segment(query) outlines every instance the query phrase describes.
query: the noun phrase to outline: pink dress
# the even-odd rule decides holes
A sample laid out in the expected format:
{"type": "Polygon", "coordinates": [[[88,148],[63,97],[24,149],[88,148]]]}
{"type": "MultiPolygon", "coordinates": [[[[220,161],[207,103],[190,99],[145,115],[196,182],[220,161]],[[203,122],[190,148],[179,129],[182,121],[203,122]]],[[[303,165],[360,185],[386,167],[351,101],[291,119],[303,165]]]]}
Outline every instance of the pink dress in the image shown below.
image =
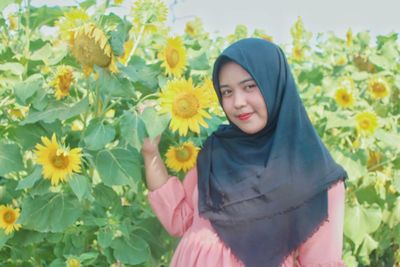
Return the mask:
{"type": "MultiPolygon", "coordinates": [[[[230,249],[218,238],[209,221],[199,216],[198,209],[197,169],[195,168],[187,173],[183,183],[175,176],[170,177],[166,183],[156,190],[149,192],[148,197],[153,210],[166,230],[173,236],[182,237],[177,247],[169,267],[244,267],[243,263],[237,259],[230,249]]],[[[342,248],[344,208],[344,200],[345,194],[343,182],[339,182],[328,190],[328,220],[319,228],[317,232],[304,243],[291,255],[287,257],[281,267],[288,267],[302,266],[313,267],[341,267],[345,266],[341,258],[342,248]]]]}

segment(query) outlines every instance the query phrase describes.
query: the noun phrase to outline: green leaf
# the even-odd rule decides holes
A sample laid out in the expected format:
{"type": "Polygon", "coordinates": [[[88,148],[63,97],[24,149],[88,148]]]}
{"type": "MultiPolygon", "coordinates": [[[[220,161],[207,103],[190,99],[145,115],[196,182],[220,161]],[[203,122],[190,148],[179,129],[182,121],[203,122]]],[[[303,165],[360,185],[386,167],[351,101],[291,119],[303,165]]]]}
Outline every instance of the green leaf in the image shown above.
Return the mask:
{"type": "Polygon", "coordinates": [[[77,174],[73,174],[68,181],[69,184],[71,188],[80,201],[85,198],[86,198],[91,195],[90,194],[91,188],[91,184],[88,178],[84,176],[77,174]]]}
{"type": "Polygon", "coordinates": [[[140,157],[139,153],[135,150],[128,150],[120,148],[109,150],[103,150],[97,154],[96,161],[96,167],[102,180],[105,184],[109,186],[118,185],[128,185],[135,186],[135,183],[140,180],[141,176],[141,168],[140,157]]]}
{"type": "Polygon", "coordinates": [[[22,170],[24,167],[21,152],[19,146],[16,144],[6,144],[0,143],[0,175],[3,175],[8,173],[22,170]]]}
{"type": "Polygon", "coordinates": [[[27,101],[33,96],[34,96],[37,91],[42,88],[43,80],[43,79],[42,75],[38,74],[34,74],[24,81],[16,84],[14,89],[17,99],[22,105],[26,105],[30,102],[27,101]]]}
{"type": "Polygon", "coordinates": [[[317,68],[315,68],[311,70],[303,70],[298,77],[299,84],[300,83],[310,83],[316,85],[322,85],[322,80],[324,76],[324,74],[317,68]]]}
{"type": "Polygon", "coordinates": [[[158,80],[157,78],[161,71],[159,65],[147,65],[145,61],[141,57],[133,56],[130,60],[127,66],[119,66],[120,71],[122,76],[128,79],[134,83],[135,88],[140,90],[141,93],[147,94],[152,93],[157,90],[158,86],[158,80]]]}
{"type": "Polygon", "coordinates": [[[17,187],[16,188],[17,190],[26,189],[30,188],[34,186],[36,182],[40,180],[42,176],[42,167],[39,165],[37,165],[32,173],[22,180],[20,180],[17,187]]]}
{"type": "Polygon", "coordinates": [[[30,197],[25,198],[22,204],[20,222],[24,227],[26,229],[35,230],[41,232],[62,232],[67,227],[74,223],[78,219],[82,212],[82,208],[76,198],[70,195],[66,195],[62,193],[55,194],[48,194],[41,196],[32,198],[30,197]]]}
{"type": "Polygon", "coordinates": [[[400,149],[400,136],[399,134],[387,132],[382,129],[377,129],[375,135],[377,139],[390,146],[391,147],[396,147],[400,149]]]}
{"type": "Polygon", "coordinates": [[[89,105],[88,99],[86,96],[85,98],[72,107],[64,105],[60,105],[53,107],[51,107],[44,111],[36,112],[29,113],[28,117],[23,121],[19,124],[23,125],[37,122],[38,121],[43,121],[47,123],[51,123],[58,119],[61,120],[65,120],[71,118],[80,114],[87,109],[89,105]]]}
{"type": "Polygon", "coordinates": [[[62,127],[60,121],[55,121],[57,122],[51,124],[47,124],[40,122],[33,124],[29,124],[11,129],[10,133],[12,137],[11,138],[16,141],[20,145],[21,145],[23,149],[27,150],[34,149],[35,145],[41,142],[41,137],[46,136],[51,137],[52,134],[55,133],[60,137],[62,127]]]}
{"type": "Polygon", "coordinates": [[[105,145],[109,143],[114,139],[115,135],[115,130],[113,126],[108,124],[109,125],[105,125],[104,123],[105,122],[98,119],[95,119],[90,122],[88,127],[87,128],[84,133],[84,140],[86,145],[89,150],[98,150],[104,148],[105,145]]]}
{"type": "MultiPolygon", "coordinates": [[[[29,26],[31,30],[38,28],[43,25],[54,26],[54,22],[60,17],[63,16],[63,12],[64,12],[61,8],[57,6],[51,7],[46,6],[36,7],[32,7],[31,5],[30,11],[29,22],[29,26]]],[[[21,20],[22,24],[26,26],[27,25],[26,21],[25,16],[21,16],[21,20]]]]}
{"type": "Polygon", "coordinates": [[[370,264],[370,255],[374,249],[375,250],[377,248],[379,243],[373,239],[370,235],[366,235],[363,242],[361,246],[358,254],[362,259],[364,264],[370,264]]]}
{"type": "Polygon", "coordinates": [[[376,231],[381,223],[382,219],[382,212],[378,205],[373,205],[369,207],[365,207],[361,205],[357,204],[353,206],[346,205],[345,210],[344,233],[347,237],[351,239],[357,247],[361,244],[367,234],[370,234],[376,231]]]}
{"type": "Polygon", "coordinates": [[[49,267],[65,267],[66,265],[65,260],[63,259],[58,258],[54,260],[50,263],[49,267]]]}
{"type": "Polygon", "coordinates": [[[124,45],[125,41],[127,38],[128,32],[130,27],[124,23],[124,21],[120,19],[120,21],[118,25],[116,30],[110,33],[110,38],[111,36],[110,42],[113,52],[116,56],[120,56],[123,54],[124,50],[124,45]]]}
{"type": "Polygon", "coordinates": [[[145,137],[147,136],[146,127],[142,119],[135,114],[131,113],[132,112],[125,111],[123,115],[122,114],[120,122],[121,132],[121,137],[129,144],[135,148],[139,151],[141,150],[142,144],[145,137]]]}
{"type": "Polygon", "coordinates": [[[148,107],[143,112],[141,116],[143,120],[146,127],[147,132],[150,138],[154,138],[157,136],[162,134],[167,127],[169,122],[169,118],[168,114],[164,115],[160,115],[156,112],[154,108],[148,107]]]}
{"type": "Polygon", "coordinates": [[[144,262],[148,259],[150,255],[150,251],[147,243],[141,238],[137,236],[133,236],[128,239],[124,238],[118,238],[113,241],[111,246],[114,250],[114,257],[123,263],[128,264],[136,265],[144,262]]]}
{"type": "Polygon", "coordinates": [[[13,74],[18,75],[18,76],[23,74],[25,70],[24,66],[22,64],[14,62],[10,62],[6,63],[0,64],[0,71],[7,71],[13,74]]]}
{"type": "Polygon", "coordinates": [[[332,151],[332,154],[334,158],[339,164],[343,166],[343,168],[347,171],[349,180],[355,180],[367,174],[368,171],[365,165],[364,165],[360,162],[360,158],[353,158],[349,157],[338,151],[332,151]]]}
{"type": "Polygon", "coordinates": [[[13,235],[11,234],[7,234],[9,235],[5,234],[5,233],[3,229],[0,229],[0,249],[4,246],[9,239],[13,237],[13,235]]]}
{"type": "Polygon", "coordinates": [[[206,54],[207,53],[202,53],[202,54],[196,57],[189,60],[189,64],[191,69],[194,70],[206,70],[210,69],[209,59],[208,58],[206,54]]]}
{"type": "Polygon", "coordinates": [[[30,57],[31,60],[41,60],[45,62],[46,62],[49,57],[51,54],[52,53],[48,53],[52,50],[52,46],[48,43],[47,42],[44,46],[37,50],[32,53],[30,57]]]}
{"type": "Polygon", "coordinates": [[[1,1],[0,2],[0,11],[3,11],[4,7],[5,8],[10,4],[14,3],[14,0],[3,0],[1,1]]]}
{"type": "Polygon", "coordinates": [[[97,239],[99,243],[102,248],[105,248],[110,246],[113,240],[113,236],[114,234],[110,228],[103,228],[98,232],[97,237],[97,239]]]}
{"type": "Polygon", "coordinates": [[[327,123],[325,129],[327,130],[332,128],[349,127],[354,127],[354,122],[351,118],[343,116],[340,116],[339,114],[332,112],[325,112],[326,117],[327,119],[327,123]]]}
{"type": "Polygon", "coordinates": [[[118,196],[114,190],[113,189],[102,184],[98,184],[94,189],[94,196],[96,200],[96,203],[106,208],[110,207],[114,207],[114,206],[119,204],[120,200],[118,196]]]}
{"type": "Polygon", "coordinates": [[[96,4],[96,0],[85,0],[87,1],[80,2],[79,5],[81,8],[86,9],[87,9],[92,6],[96,4]]]}
{"type": "Polygon", "coordinates": [[[98,72],[100,73],[100,77],[98,81],[98,84],[101,94],[113,96],[118,97],[135,97],[135,89],[131,82],[127,79],[123,77],[119,74],[111,74],[107,71],[106,71],[101,68],[95,67],[98,72]]]}

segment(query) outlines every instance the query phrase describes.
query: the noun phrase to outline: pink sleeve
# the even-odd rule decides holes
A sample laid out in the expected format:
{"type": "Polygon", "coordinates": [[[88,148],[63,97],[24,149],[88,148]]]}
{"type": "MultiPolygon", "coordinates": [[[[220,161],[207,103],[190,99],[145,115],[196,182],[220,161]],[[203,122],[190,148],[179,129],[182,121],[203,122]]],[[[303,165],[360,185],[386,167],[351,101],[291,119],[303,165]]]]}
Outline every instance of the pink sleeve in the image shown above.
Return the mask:
{"type": "Polygon", "coordinates": [[[183,182],[183,183],[175,176],[170,177],[166,183],[159,188],[148,193],[148,198],[153,210],[164,227],[171,236],[182,236],[192,223],[194,210],[193,209],[192,196],[194,188],[197,182],[197,173],[196,169],[193,169],[188,172],[183,182]]]}
{"type": "Polygon", "coordinates": [[[344,213],[344,207],[345,191],[343,182],[339,182],[328,190],[328,220],[324,223],[322,225],[314,235],[298,248],[298,256],[299,266],[304,267],[343,267],[345,266],[341,258],[342,254],[343,233],[344,213]]]}

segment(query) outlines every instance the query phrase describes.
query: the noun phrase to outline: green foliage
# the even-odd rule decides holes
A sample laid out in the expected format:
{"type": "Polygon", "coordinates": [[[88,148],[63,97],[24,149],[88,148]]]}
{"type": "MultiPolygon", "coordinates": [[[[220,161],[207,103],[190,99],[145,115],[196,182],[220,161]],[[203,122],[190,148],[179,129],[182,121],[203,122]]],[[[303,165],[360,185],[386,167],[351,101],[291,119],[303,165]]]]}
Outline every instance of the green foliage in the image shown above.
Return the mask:
{"type": "MultiPolygon", "coordinates": [[[[81,11],[92,10],[87,23],[92,23],[104,33],[118,71],[95,65],[91,74],[72,56],[69,41],[62,32],[58,37],[42,35],[41,26],[66,25],[71,28],[81,26],[85,19],[67,20],[63,12],[71,12],[72,8],[26,6],[19,1],[8,0],[0,2],[0,12],[10,3],[17,3],[22,11],[14,15],[19,25],[12,25],[10,18],[0,13],[0,26],[2,34],[0,40],[0,176],[0,205],[9,205],[22,211],[17,222],[22,228],[8,235],[0,227],[0,266],[65,266],[68,259],[75,258],[84,266],[167,266],[178,241],[169,237],[154,215],[148,203],[143,164],[140,152],[144,138],[161,136],[160,151],[164,154],[170,146],[189,141],[199,146],[226,119],[211,112],[212,118],[207,120],[208,129],[202,127],[200,133],[180,137],[168,129],[172,114],[159,115],[158,93],[173,76],[167,76],[159,55],[170,31],[163,23],[162,10],[139,7],[141,18],[121,17],[109,11],[110,0],[98,6],[94,0],[80,2],[81,11]],[[72,173],[63,183],[53,185],[43,176],[44,167],[38,163],[35,152],[43,137],[51,138],[54,133],[65,148],[78,148],[82,150],[81,171],[72,173]],[[54,97],[60,66],[69,66],[72,70],[72,77],[65,76],[60,83],[68,93],[60,99],[54,97]],[[132,41],[133,47],[129,50],[127,41],[132,41]]],[[[332,34],[317,36],[315,46],[310,46],[312,35],[299,20],[291,31],[293,38],[292,47],[283,45],[300,93],[312,123],[337,162],[344,166],[348,173],[344,231],[344,260],[347,266],[398,266],[400,262],[400,140],[399,130],[400,110],[400,67],[399,63],[400,51],[397,33],[377,37],[375,45],[367,32],[360,32],[346,40],[332,34]],[[361,134],[357,128],[356,115],[364,111],[372,111],[378,117],[378,127],[368,135],[361,134]],[[369,88],[369,80],[382,76],[390,88],[389,95],[377,99],[369,88]],[[344,108],[336,98],[337,88],[346,87],[354,99],[353,105],[344,108]],[[302,53],[295,54],[291,47],[300,48],[302,53]]],[[[252,36],[244,25],[239,25],[233,34],[212,38],[198,24],[192,33],[186,32],[181,36],[188,56],[183,78],[191,78],[196,86],[202,85],[204,78],[210,78],[212,63],[221,50],[233,41],[249,36],[268,37],[262,30],[256,30],[252,36]]],[[[171,174],[182,178],[184,173],[171,170],[171,174]]]]}

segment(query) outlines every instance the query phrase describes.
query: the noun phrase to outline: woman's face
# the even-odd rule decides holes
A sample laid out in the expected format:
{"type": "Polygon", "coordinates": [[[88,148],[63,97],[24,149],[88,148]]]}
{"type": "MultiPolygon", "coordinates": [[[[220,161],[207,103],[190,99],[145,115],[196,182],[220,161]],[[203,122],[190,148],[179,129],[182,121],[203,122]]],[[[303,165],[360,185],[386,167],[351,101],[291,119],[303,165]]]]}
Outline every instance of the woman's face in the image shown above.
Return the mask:
{"type": "Polygon", "coordinates": [[[228,118],[239,128],[244,132],[249,134],[253,134],[261,130],[266,126],[268,119],[268,114],[266,105],[263,97],[256,83],[248,72],[235,62],[229,61],[223,65],[219,73],[220,90],[222,98],[222,102],[223,108],[228,118]]]}

